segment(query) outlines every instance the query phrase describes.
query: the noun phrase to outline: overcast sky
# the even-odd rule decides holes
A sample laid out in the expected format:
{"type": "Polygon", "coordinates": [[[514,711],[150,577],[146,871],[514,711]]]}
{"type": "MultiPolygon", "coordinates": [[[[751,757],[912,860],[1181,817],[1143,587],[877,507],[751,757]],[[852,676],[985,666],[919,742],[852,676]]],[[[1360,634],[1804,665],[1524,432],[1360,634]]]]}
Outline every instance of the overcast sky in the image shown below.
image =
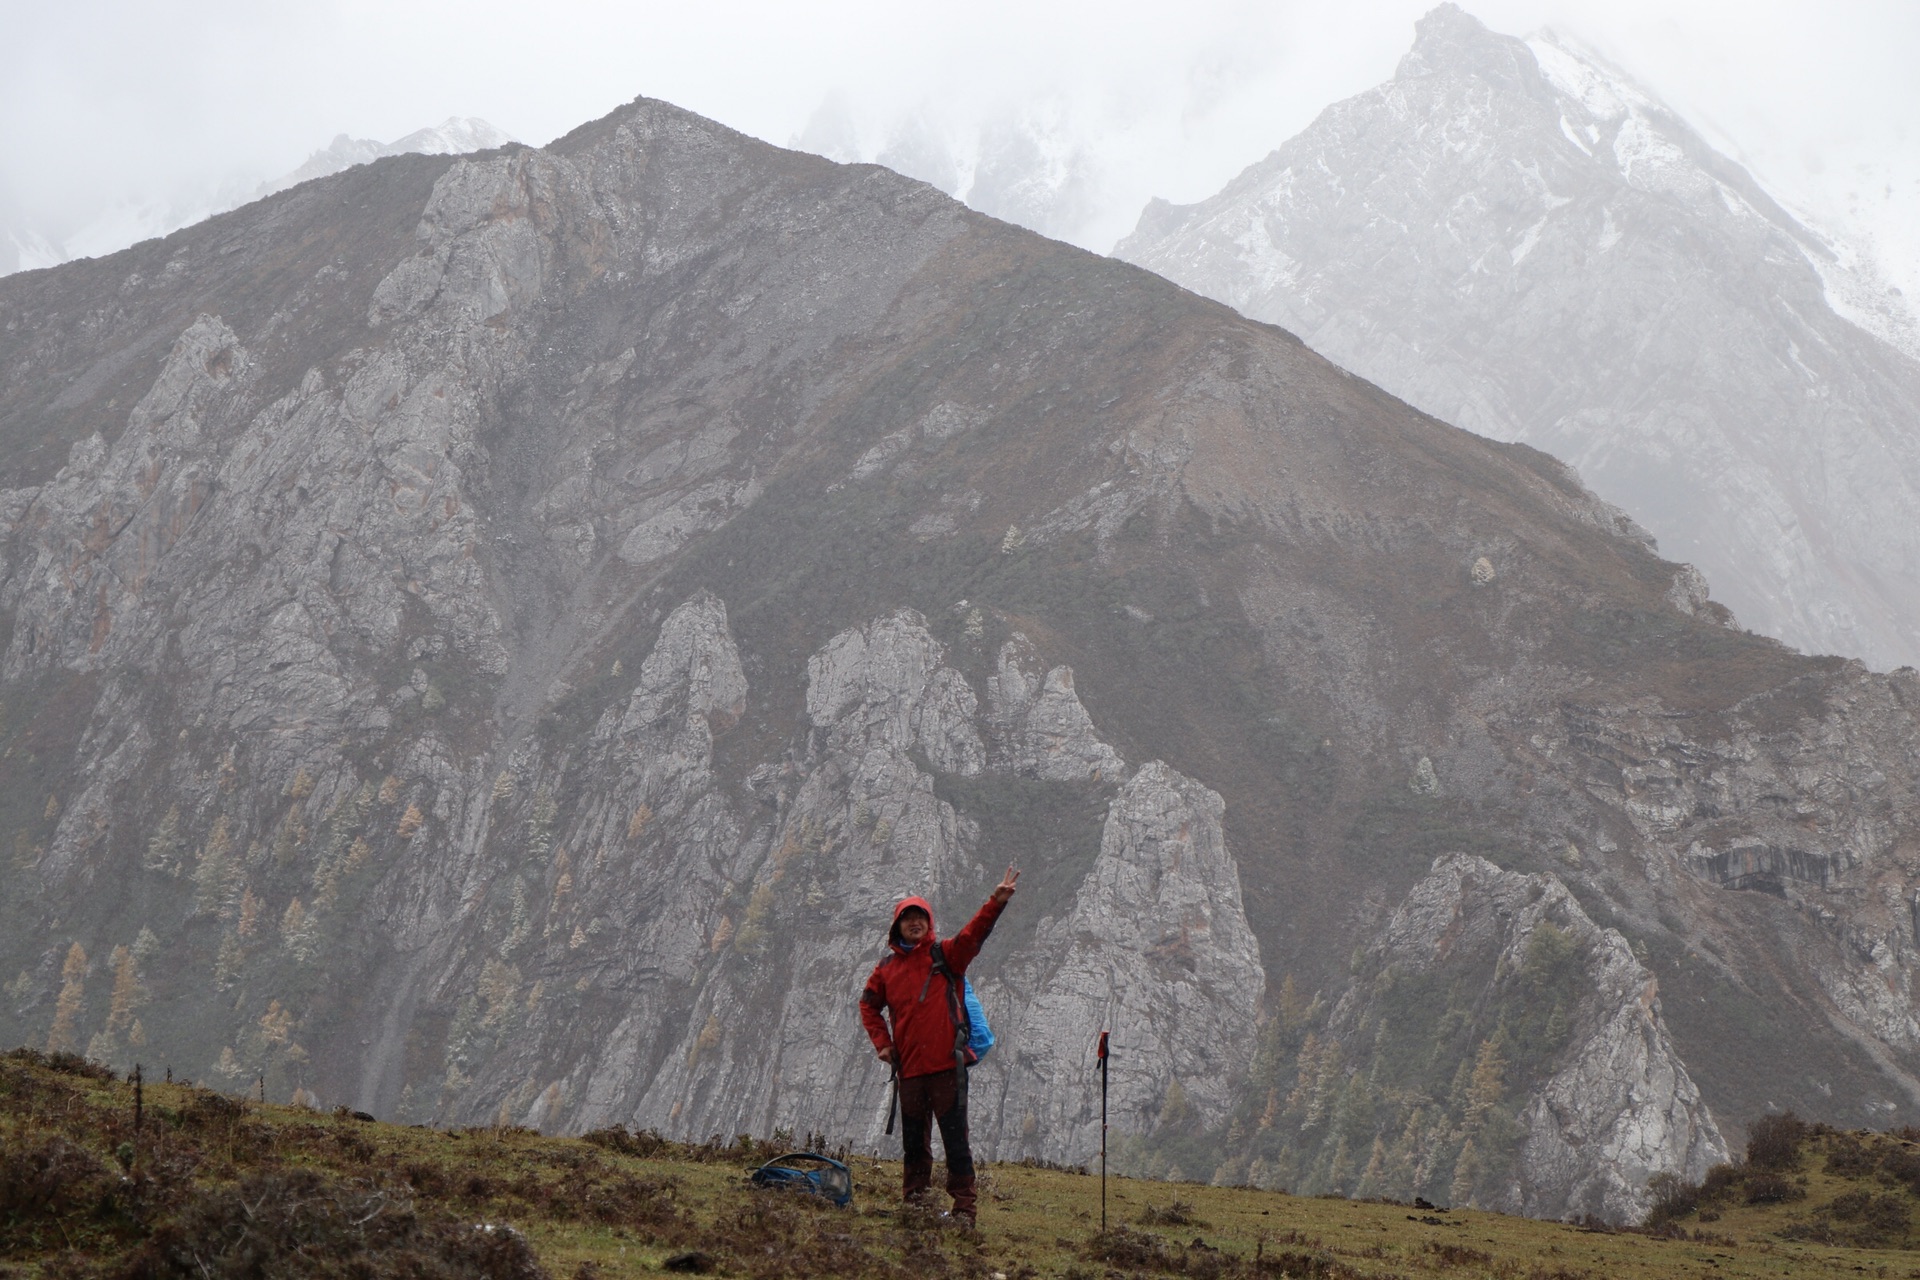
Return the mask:
{"type": "MultiPolygon", "coordinates": [[[[1426,0],[1115,3],[784,3],[441,0],[76,0],[0,0],[0,223],[63,237],[116,205],[196,204],[289,170],[339,132],[386,141],[452,115],[481,117],[537,145],[640,94],[665,98],[782,145],[794,138],[831,92],[872,128],[916,110],[950,126],[1037,107],[1064,116],[1103,147],[1118,175],[1114,215],[1082,237],[1104,251],[1151,194],[1197,200],[1300,129],[1322,107],[1389,77],[1426,0]]],[[[1714,0],[1477,0],[1464,6],[1496,30],[1523,35],[1548,25],[1603,53],[1673,105],[1793,205],[1895,239],[1920,219],[1920,4],[1917,0],[1714,0]]]]}

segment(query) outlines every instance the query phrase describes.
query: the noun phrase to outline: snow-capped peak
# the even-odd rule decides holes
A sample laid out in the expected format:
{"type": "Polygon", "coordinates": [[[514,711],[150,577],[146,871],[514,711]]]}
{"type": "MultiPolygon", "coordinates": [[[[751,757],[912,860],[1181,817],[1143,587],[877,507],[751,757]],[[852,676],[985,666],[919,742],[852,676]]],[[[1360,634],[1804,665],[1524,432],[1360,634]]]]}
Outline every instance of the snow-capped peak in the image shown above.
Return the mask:
{"type": "Polygon", "coordinates": [[[1659,104],[1629,79],[1613,71],[1594,55],[1554,32],[1543,31],[1525,41],[1550,84],[1563,96],[1578,102],[1589,114],[1601,120],[1616,120],[1632,112],[1644,113],[1658,108],[1659,104]]]}
{"type": "Polygon", "coordinates": [[[1150,207],[1115,254],[1290,330],[1324,355],[1446,421],[1555,453],[1678,555],[1699,565],[1742,621],[1811,651],[1856,654],[1875,664],[1913,663],[1920,652],[1920,451],[1910,428],[1920,407],[1915,327],[1866,255],[1777,200],[1756,176],[1632,78],[1564,38],[1500,36],[1448,4],[1426,16],[1392,80],[1337,104],[1206,201],[1150,207]]]}
{"type": "Polygon", "coordinates": [[[1829,307],[1838,315],[1920,362],[1920,323],[1901,294],[1884,277],[1869,247],[1842,235],[1768,191],[1744,168],[1730,187],[1726,176],[1696,162],[1690,152],[1708,153],[1679,121],[1681,117],[1597,54],[1556,33],[1547,30],[1525,40],[1544,77],[1567,105],[1561,121],[1562,136],[1600,162],[1610,155],[1622,178],[1634,186],[1675,196],[1714,199],[1731,217],[1759,219],[1786,233],[1821,280],[1829,307]],[[1613,133],[1611,148],[1600,145],[1607,131],[1613,133]]]}
{"type": "Polygon", "coordinates": [[[416,153],[421,154],[463,154],[500,147],[516,141],[510,134],[477,117],[450,117],[439,125],[415,131],[387,145],[386,154],[416,153]]]}

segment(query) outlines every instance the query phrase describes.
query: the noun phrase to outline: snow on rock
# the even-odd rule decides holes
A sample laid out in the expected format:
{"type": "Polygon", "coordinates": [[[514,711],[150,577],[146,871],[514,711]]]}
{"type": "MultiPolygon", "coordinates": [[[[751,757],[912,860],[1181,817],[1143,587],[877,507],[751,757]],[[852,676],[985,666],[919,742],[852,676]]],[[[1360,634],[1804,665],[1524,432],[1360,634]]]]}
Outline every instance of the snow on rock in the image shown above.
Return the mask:
{"type": "Polygon", "coordinates": [[[1496,34],[1450,3],[1428,14],[1393,80],[1339,104],[1210,199],[1188,207],[1152,203],[1114,253],[1297,334],[1316,350],[1439,418],[1497,439],[1523,441],[1571,463],[1586,483],[1653,533],[1667,554],[1694,563],[1744,624],[1810,652],[1851,654],[1886,668],[1920,660],[1920,441],[1907,426],[1920,418],[1920,349],[1911,317],[1862,256],[1808,228],[1658,100],[1598,57],[1552,35],[1524,41],[1496,34]]]}

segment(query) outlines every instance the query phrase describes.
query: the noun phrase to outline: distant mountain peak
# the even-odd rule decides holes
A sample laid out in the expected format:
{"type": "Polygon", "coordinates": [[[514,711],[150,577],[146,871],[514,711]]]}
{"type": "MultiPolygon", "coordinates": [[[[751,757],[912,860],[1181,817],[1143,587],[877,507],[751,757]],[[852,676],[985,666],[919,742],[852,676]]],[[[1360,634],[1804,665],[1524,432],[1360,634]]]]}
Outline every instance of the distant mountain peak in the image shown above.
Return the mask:
{"type": "Polygon", "coordinates": [[[1518,69],[1511,41],[1492,32],[1479,20],[1454,3],[1445,3],[1430,11],[1415,23],[1415,43],[1396,68],[1396,79],[1406,79],[1458,69],[1463,65],[1472,64],[1484,73],[1511,74],[1518,69]]]}
{"type": "Polygon", "coordinates": [[[460,154],[496,148],[517,141],[509,134],[479,117],[450,117],[438,125],[417,130],[390,144],[388,150],[393,153],[460,154]]]}
{"type": "Polygon", "coordinates": [[[1696,562],[1746,623],[1812,652],[1846,652],[1888,666],[1920,660],[1920,452],[1908,426],[1920,418],[1920,348],[1910,316],[1858,256],[1813,231],[1634,78],[1561,35],[1504,36],[1449,3],[1427,14],[1393,81],[1327,108],[1312,125],[1208,199],[1186,207],[1153,203],[1114,253],[1296,333],[1317,350],[1443,419],[1494,438],[1525,441],[1570,462],[1601,495],[1627,509],[1676,556],[1696,562]]]}
{"type": "Polygon", "coordinates": [[[258,195],[263,196],[382,157],[405,154],[451,155],[490,150],[517,141],[509,134],[479,117],[450,117],[437,125],[416,130],[386,144],[341,133],[325,148],[315,151],[298,168],[260,185],[258,195]]]}
{"type": "Polygon", "coordinates": [[[256,184],[252,176],[227,179],[219,187],[185,202],[144,200],[119,202],[76,230],[49,233],[29,227],[0,227],[0,277],[16,271],[48,267],[77,258],[100,257],[147,239],[159,237],[249,202],[382,157],[406,154],[453,155],[494,149],[517,141],[508,133],[478,117],[450,117],[439,124],[413,131],[389,143],[338,134],[327,147],[314,151],[300,166],[280,177],[256,184]]]}

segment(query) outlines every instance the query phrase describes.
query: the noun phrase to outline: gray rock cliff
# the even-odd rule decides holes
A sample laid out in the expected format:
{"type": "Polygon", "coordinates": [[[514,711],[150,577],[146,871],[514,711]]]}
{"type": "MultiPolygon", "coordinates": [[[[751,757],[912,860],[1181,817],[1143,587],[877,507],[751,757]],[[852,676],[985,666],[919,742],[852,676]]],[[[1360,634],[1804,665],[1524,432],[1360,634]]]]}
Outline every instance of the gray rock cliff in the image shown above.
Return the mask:
{"type": "MultiPolygon", "coordinates": [[[[1596,927],[1561,882],[1549,875],[1505,873],[1485,859],[1454,854],[1440,859],[1397,908],[1366,958],[1371,974],[1344,997],[1332,1016],[1332,1036],[1358,1065],[1383,1052],[1381,1042],[1443,1009],[1411,1009],[1395,981],[1421,986],[1442,972],[1464,979],[1448,990],[1447,1012],[1470,1001],[1484,1024],[1489,1007],[1500,1013],[1489,1040],[1496,1053],[1513,1053],[1536,1027],[1546,1049],[1536,1070],[1543,1077],[1501,1117],[1501,1099],[1467,1098],[1457,1123],[1468,1141],[1502,1118],[1522,1132],[1516,1157],[1506,1168],[1463,1154],[1449,1171],[1431,1157],[1425,1186],[1402,1186],[1449,1196],[1461,1185],[1475,1205],[1515,1212],[1589,1214],[1611,1221],[1638,1220],[1650,1206],[1645,1184],[1654,1174],[1669,1173],[1697,1183],[1711,1165],[1729,1160],[1727,1145],[1674,1047],[1660,1013],[1657,983],[1619,932],[1596,927]]],[[[1440,1147],[1451,1135],[1417,1132],[1416,1138],[1440,1147]]]]}

